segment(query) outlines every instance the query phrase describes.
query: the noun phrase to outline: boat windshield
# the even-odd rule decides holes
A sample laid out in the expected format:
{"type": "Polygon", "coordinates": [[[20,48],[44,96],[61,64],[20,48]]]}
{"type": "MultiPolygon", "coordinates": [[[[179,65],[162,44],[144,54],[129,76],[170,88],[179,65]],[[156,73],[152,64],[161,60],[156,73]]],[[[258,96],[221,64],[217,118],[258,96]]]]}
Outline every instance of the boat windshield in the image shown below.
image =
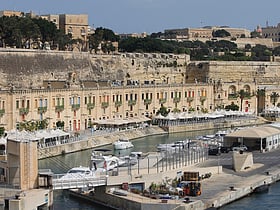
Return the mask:
{"type": "Polygon", "coordinates": [[[81,169],[72,169],[67,172],[72,174],[75,173],[89,173],[89,171],[81,169]]]}

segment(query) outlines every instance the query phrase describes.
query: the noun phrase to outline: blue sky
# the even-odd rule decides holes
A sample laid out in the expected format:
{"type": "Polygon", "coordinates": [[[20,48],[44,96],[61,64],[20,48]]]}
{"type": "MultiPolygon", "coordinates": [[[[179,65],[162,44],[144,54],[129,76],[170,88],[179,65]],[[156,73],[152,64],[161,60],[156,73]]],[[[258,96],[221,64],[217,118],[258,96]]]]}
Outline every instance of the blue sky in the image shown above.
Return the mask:
{"type": "Polygon", "coordinates": [[[236,0],[232,1],[226,0],[196,0],[192,1],[184,0],[1,0],[0,10],[11,10],[27,12],[32,11],[38,14],[88,14],[89,18],[89,25],[96,27],[102,27],[111,29],[117,33],[136,33],[145,32],[149,33],[158,32],[162,32],[167,29],[208,26],[222,26],[226,25],[232,27],[237,27],[246,28],[250,30],[254,30],[258,24],[265,28],[267,21],[269,25],[277,25],[280,20],[280,15],[279,11],[280,5],[280,0],[268,0],[264,1],[248,0],[236,0]]]}

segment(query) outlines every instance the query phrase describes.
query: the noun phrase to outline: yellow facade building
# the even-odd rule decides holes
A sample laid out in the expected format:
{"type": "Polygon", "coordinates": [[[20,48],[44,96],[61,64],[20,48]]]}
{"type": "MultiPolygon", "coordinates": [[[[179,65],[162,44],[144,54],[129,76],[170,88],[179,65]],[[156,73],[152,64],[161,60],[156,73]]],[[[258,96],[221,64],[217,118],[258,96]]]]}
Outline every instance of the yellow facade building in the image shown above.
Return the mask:
{"type": "Polygon", "coordinates": [[[154,85],[126,86],[113,87],[105,86],[94,88],[80,88],[58,89],[30,90],[15,90],[11,92],[0,91],[1,105],[0,113],[1,113],[0,123],[8,130],[15,129],[17,124],[21,122],[33,120],[39,121],[48,119],[50,128],[55,128],[58,121],[63,121],[65,124],[64,128],[69,131],[78,131],[87,129],[96,120],[107,120],[140,117],[154,117],[161,106],[165,106],[169,111],[208,110],[213,110],[213,89],[211,85],[207,84],[175,84],[173,85],[154,85]]]}

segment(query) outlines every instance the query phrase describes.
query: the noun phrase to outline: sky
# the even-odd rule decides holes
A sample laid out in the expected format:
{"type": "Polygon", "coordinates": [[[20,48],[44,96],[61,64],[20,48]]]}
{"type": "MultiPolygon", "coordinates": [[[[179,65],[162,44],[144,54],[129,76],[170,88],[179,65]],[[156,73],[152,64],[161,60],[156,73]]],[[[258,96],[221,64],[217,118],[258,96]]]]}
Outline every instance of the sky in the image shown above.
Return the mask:
{"type": "Polygon", "coordinates": [[[280,5],[280,0],[268,0],[264,1],[248,0],[194,0],[190,1],[186,0],[0,0],[0,10],[10,10],[26,12],[33,12],[38,15],[51,14],[88,14],[88,21],[90,26],[96,28],[101,27],[113,30],[116,33],[140,33],[145,32],[149,34],[159,32],[164,32],[165,29],[196,28],[206,26],[226,26],[238,28],[245,28],[252,31],[259,25],[264,28],[266,25],[275,26],[280,22],[280,15],[279,11],[280,5]]]}

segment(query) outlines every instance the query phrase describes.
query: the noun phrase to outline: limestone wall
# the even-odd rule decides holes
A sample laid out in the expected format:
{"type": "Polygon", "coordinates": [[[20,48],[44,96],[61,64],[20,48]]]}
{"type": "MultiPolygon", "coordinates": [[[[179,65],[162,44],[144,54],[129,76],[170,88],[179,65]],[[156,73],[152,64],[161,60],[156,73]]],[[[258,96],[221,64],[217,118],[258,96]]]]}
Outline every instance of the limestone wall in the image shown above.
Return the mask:
{"type": "Polygon", "coordinates": [[[184,56],[165,54],[139,54],[135,53],[128,54],[102,55],[79,52],[68,52],[35,50],[13,49],[0,48],[0,74],[2,79],[0,81],[0,87],[4,88],[12,84],[14,87],[23,88],[38,88],[42,86],[43,80],[58,80],[63,81],[68,80],[71,73],[75,73],[78,80],[104,80],[109,81],[118,80],[122,81],[129,80],[148,80],[163,83],[169,83],[173,80],[182,83],[184,78],[185,66],[189,60],[189,56],[184,56]]]}
{"type": "Polygon", "coordinates": [[[280,76],[280,71],[279,73],[280,66],[280,62],[248,62],[230,61],[224,62],[226,61],[195,61],[197,62],[192,62],[188,64],[186,71],[186,82],[190,83],[195,81],[202,82],[213,82],[222,79],[223,82],[245,82],[252,83],[256,82],[261,84],[265,84],[278,83],[280,76]]]}

